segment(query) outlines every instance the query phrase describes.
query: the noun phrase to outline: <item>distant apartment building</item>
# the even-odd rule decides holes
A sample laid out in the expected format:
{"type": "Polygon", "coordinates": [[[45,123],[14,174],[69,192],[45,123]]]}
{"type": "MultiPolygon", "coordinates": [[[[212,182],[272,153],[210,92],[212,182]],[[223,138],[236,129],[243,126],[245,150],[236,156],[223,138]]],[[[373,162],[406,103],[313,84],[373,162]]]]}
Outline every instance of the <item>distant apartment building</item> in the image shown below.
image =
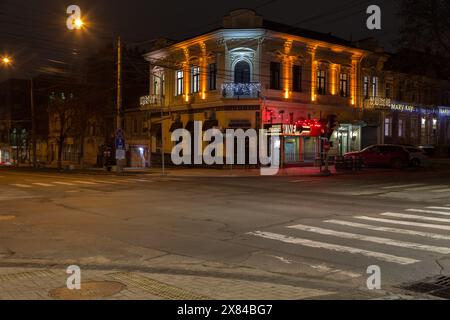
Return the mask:
{"type": "Polygon", "coordinates": [[[22,163],[30,159],[30,141],[31,125],[30,102],[30,81],[19,79],[11,79],[0,83],[0,163],[12,163],[10,164],[22,163]]]}

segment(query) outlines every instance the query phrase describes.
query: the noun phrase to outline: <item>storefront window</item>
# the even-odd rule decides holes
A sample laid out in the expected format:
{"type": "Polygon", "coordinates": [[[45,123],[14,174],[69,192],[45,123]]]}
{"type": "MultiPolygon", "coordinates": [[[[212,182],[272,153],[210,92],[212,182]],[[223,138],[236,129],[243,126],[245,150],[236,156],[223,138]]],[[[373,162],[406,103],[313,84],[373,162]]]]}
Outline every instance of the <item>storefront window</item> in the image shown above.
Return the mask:
{"type": "Polygon", "coordinates": [[[412,119],[411,120],[410,136],[412,139],[416,139],[417,137],[417,119],[414,118],[412,119]]]}
{"type": "Polygon", "coordinates": [[[398,137],[403,138],[404,136],[404,121],[403,119],[399,119],[398,122],[398,137]]]}
{"type": "Polygon", "coordinates": [[[447,140],[450,140],[450,119],[447,119],[447,127],[446,134],[447,140]]]}
{"type": "Polygon", "coordinates": [[[384,133],[386,137],[388,137],[392,136],[392,118],[388,117],[385,118],[384,127],[384,133]]]}

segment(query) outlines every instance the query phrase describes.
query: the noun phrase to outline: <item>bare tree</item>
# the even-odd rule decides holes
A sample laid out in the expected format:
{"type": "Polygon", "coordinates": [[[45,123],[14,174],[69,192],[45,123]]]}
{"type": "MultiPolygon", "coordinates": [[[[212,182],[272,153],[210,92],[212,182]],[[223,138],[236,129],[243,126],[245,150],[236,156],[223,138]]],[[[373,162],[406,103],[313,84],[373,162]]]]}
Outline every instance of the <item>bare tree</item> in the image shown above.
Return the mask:
{"type": "Polygon", "coordinates": [[[58,169],[62,169],[62,154],[65,147],[67,137],[73,136],[74,127],[74,123],[76,119],[76,110],[77,100],[72,97],[58,97],[51,100],[49,107],[49,114],[54,120],[52,131],[56,133],[56,139],[58,148],[57,153],[57,163],[58,169]]]}

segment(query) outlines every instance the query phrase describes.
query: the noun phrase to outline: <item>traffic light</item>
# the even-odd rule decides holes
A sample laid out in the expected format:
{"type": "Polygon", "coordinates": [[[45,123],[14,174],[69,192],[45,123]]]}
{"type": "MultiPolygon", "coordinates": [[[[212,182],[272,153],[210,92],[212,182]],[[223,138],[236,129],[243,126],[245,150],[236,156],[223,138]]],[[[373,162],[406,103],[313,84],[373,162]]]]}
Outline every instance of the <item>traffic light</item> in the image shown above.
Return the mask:
{"type": "Polygon", "coordinates": [[[329,115],[327,118],[327,127],[325,131],[326,131],[326,137],[330,140],[334,132],[339,126],[339,124],[337,120],[338,116],[336,115],[329,115]]]}

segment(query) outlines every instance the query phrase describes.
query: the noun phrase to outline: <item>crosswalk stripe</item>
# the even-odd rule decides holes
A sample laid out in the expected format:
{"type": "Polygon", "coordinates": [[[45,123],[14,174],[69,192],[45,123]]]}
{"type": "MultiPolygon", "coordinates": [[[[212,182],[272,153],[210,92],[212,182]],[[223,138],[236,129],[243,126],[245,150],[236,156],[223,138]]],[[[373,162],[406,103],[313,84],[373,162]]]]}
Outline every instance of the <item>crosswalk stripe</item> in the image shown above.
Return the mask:
{"type": "Polygon", "coordinates": [[[420,220],[424,220],[440,222],[445,222],[450,223],[450,219],[437,218],[425,216],[409,215],[405,214],[393,213],[387,212],[380,215],[387,216],[400,218],[411,219],[420,220]]]}
{"type": "Polygon", "coordinates": [[[327,235],[342,238],[363,241],[405,248],[434,252],[442,254],[450,254],[450,248],[427,245],[416,243],[400,241],[388,238],[384,238],[351,233],[331,230],[303,225],[294,225],[287,228],[293,229],[315,233],[323,235],[327,235]]]}
{"type": "Polygon", "coordinates": [[[431,185],[433,186],[429,186],[413,188],[403,189],[406,191],[425,191],[429,190],[436,189],[448,188],[448,185],[431,185]]]}
{"type": "Polygon", "coordinates": [[[112,181],[120,184],[127,183],[135,183],[135,181],[121,180],[112,180],[112,181]]]}
{"type": "Polygon", "coordinates": [[[53,184],[41,183],[31,183],[34,185],[45,187],[54,187],[54,186],[53,184]]]}
{"type": "Polygon", "coordinates": [[[410,230],[397,228],[393,228],[377,226],[359,223],[355,223],[346,221],[334,220],[327,220],[326,223],[328,223],[345,226],[376,231],[388,232],[392,233],[419,236],[442,240],[450,240],[450,236],[439,234],[410,230]]]}
{"type": "Polygon", "coordinates": [[[92,185],[96,185],[98,184],[94,182],[82,181],[72,181],[77,184],[92,185]]]}
{"type": "Polygon", "coordinates": [[[22,188],[33,188],[31,186],[22,184],[13,184],[11,185],[17,187],[22,188]]]}
{"type": "Polygon", "coordinates": [[[53,182],[53,184],[68,186],[73,186],[76,184],[65,182],[53,182]]]}
{"type": "Polygon", "coordinates": [[[439,215],[450,216],[450,212],[436,211],[432,210],[414,209],[407,209],[406,211],[412,212],[425,213],[429,213],[439,215]]]}
{"type": "Polygon", "coordinates": [[[95,182],[102,184],[112,184],[116,185],[120,183],[111,181],[100,180],[96,180],[95,182]]]}
{"type": "Polygon", "coordinates": [[[450,188],[446,188],[446,189],[433,190],[430,192],[435,193],[445,193],[450,192],[450,188]]]}
{"type": "Polygon", "coordinates": [[[286,243],[304,246],[314,248],[329,250],[338,252],[342,252],[354,254],[360,254],[365,256],[370,257],[389,262],[398,264],[405,265],[416,263],[421,260],[418,260],[377,252],[361,249],[351,247],[332,244],[314,241],[306,239],[298,238],[267,232],[256,231],[256,232],[247,233],[254,236],[278,241],[286,243]]]}
{"type": "Polygon", "coordinates": [[[422,186],[425,184],[421,183],[423,184],[412,184],[400,185],[390,186],[382,187],[382,189],[393,189],[402,188],[415,187],[422,186]]]}
{"type": "Polygon", "coordinates": [[[429,206],[431,207],[427,207],[427,209],[431,209],[444,210],[450,210],[450,207],[443,207],[429,206]]]}
{"type": "Polygon", "coordinates": [[[450,226],[446,225],[430,224],[414,222],[398,220],[386,219],[380,218],[376,218],[364,216],[357,216],[353,218],[364,220],[378,222],[393,224],[402,225],[413,226],[427,228],[443,230],[450,230],[450,226]]]}

